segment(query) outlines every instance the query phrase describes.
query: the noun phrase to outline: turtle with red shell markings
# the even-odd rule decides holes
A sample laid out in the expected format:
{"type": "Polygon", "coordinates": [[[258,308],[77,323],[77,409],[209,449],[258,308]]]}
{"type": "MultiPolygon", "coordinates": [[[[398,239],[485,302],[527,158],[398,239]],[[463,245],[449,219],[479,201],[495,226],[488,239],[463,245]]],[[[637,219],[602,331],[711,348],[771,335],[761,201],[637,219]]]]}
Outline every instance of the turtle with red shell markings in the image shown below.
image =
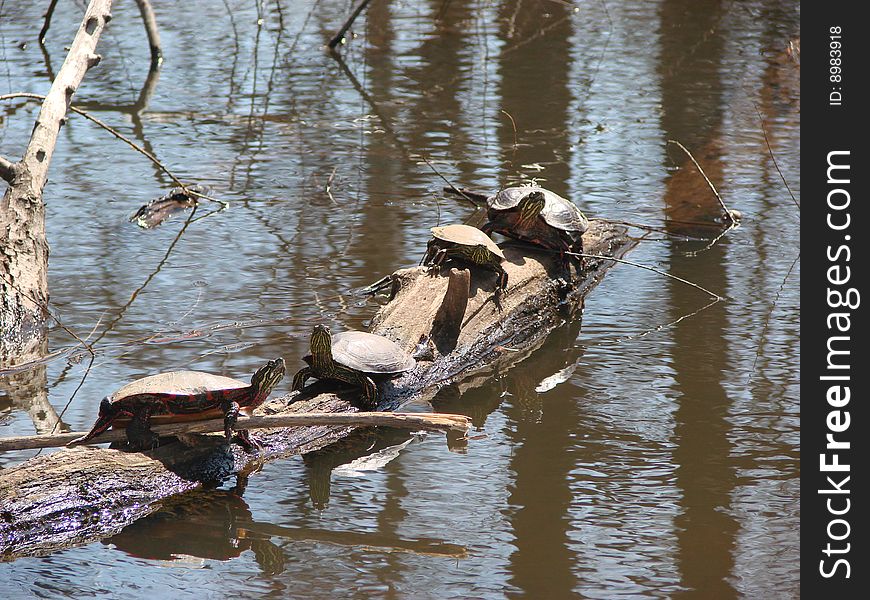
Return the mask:
{"type": "Polygon", "coordinates": [[[566,252],[579,253],[583,252],[582,235],[588,228],[589,221],[576,205],[555,193],[537,186],[518,186],[504,189],[487,199],[488,210],[487,214],[488,222],[481,228],[486,234],[496,232],[506,236],[553,250],[558,250],[567,269],[566,252]]]}
{"type": "MultiPolygon", "coordinates": [[[[85,443],[111,427],[125,426],[130,450],[147,450],[156,447],[159,437],[150,430],[151,424],[170,423],[217,418],[223,415],[227,441],[232,439],[235,424],[240,413],[249,414],[266,399],[285,373],[284,359],[278,358],[270,361],[253,375],[250,385],[235,379],[197,371],[176,371],[149,376],[127,384],[101,401],[98,419],[88,434],[75,440],[69,444],[85,443]]],[[[236,439],[248,450],[254,448],[247,431],[236,431],[236,439]]]]}

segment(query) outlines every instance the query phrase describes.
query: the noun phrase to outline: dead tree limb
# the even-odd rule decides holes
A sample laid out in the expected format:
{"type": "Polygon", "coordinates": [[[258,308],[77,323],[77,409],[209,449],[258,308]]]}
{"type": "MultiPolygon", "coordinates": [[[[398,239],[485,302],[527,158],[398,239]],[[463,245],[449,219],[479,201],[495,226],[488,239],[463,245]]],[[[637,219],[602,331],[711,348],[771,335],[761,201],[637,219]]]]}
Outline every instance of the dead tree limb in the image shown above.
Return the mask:
{"type": "Polygon", "coordinates": [[[0,364],[26,353],[41,341],[44,335],[45,308],[48,300],[47,270],[48,262],[48,246],[45,234],[45,218],[42,194],[60,128],[65,123],[67,107],[89,68],[98,64],[100,57],[94,52],[101,33],[110,18],[111,0],[91,0],[68,54],[43,103],[22,159],[13,165],[5,159],[2,172],[9,185],[0,203],[0,312],[0,364]]]}
{"type": "MultiPolygon", "coordinates": [[[[65,449],[0,471],[0,555],[7,557],[40,554],[105,537],[157,509],[164,498],[200,487],[202,481],[219,480],[267,461],[313,451],[347,436],[353,428],[321,426],[256,431],[251,436],[263,448],[259,454],[248,454],[236,445],[228,446],[219,435],[199,445],[172,443],[147,454],[105,449],[81,448],[65,449]]],[[[431,400],[444,385],[475,387],[488,381],[493,371],[510,368],[542,344],[550,333],[577,315],[586,296],[615,262],[606,257],[620,258],[636,244],[624,227],[593,219],[584,237],[584,250],[599,257],[585,259],[584,271],[566,280],[558,256],[509,242],[504,248],[510,285],[498,309],[492,301],[496,274],[475,269],[469,273],[468,296],[457,333],[441,324],[442,331],[449,331],[450,344],[434,348],[430,359],[419,359],[415,369],[381,385],[379,411],[394,410],[408,400],[431,400]]],[[[457,307],[441,309],[445,302],[456,302],[456,290],[465,277],[454,273],[454,290],[450,293],[449,265],[440,272],[417,267],[394,272],[396,296],[376,313],[371,330],[395,341],[408,350],[415,347],[422,338],[431,337],[435,321],[459,313],[457,307]]],[[[356,410],[349,401],[360,398],[358,389],[333,395],[327,382],[306,387],[301,395],[275,399],[257,410],[257,414],[293,414],[309,412],[347,412],[356,410]]]]}

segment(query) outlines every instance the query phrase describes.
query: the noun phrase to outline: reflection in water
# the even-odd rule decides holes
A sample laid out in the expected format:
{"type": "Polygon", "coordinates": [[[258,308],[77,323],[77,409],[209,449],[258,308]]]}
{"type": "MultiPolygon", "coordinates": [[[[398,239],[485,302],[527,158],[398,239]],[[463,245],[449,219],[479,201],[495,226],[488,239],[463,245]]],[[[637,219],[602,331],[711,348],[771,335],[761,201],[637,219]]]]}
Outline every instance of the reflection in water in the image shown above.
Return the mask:
{"type": "Polygon", "coordinates": [[[213,490],[175,497],[166,501],[160,510],[126,527],[122,532],[103,541],[135,557],[168,561],[186,560],[192,557],[223,561],[233,559],[250,550],[254,553],[255,559],[264,574],[273,575],[284,571],[284,559],[283,550],[270,541],[270,536],[252,532],[253,519],[248,505],[239,495],[232,491],[213,490]]]}
{"type": "MultiPolygon", "coordinates": [[[[286,542],[311,542],[350,547],[361,547],[387,555],[409,553],[430,556],[450,557],[459,559],[467,556],[467,548],[432,538],[403,539],[388,527],[380,529],[379,533],[328,530],[312,528],[294,528],[254,520],[250,508],[237,489],[200,491],[172,498],[163,504],[161,509],[125,528],[121,533],[106,539],[102,542],[137,558],[198,564],[196,559],[230,561],[250,550],[264,575],[277,575],[285,570],[286,554],[293,550],[286,542]]],[[[402,496],[400,489],[395,491],[397,500],[402,496]]],[[[401,515],[393,510],[385,510],[391,515],[401,515]]]]}
{"type": "MultiPolygon", "coordinates": [[[[728,579],[733,566],[734,539],[739,525],[727,512],[737,479],[730,458],[729,399],[721,380],[730,369],[728,345],[723,336],[728,327],[724,308],[719,304],[704,313],[704,318],[679,322],[673,328],[674,347],[671,353],[677,405],[674,434],[677,488],[681,491],[682,512],[675,520],[679,545],[677,558],[685,592],[711,598],[733,597],[735,592],[728,579]]],[[[717,76],[722,60],[723,38],[708,35],[719,26],[723,10],[718,0],[709,0],[702,6],[686,0],[665,0],[661,5],[662,35],[661,63],[663,106],[662,126],[667,139],[688,140],[702,149],[696,159],[717,188],[723,180],[721,137],[723,112],[722,85],[717,76]]],[[[682,169],[668,180],[665,196],[670,231],[691,235],[699,229],[685,223],[716,222],[722,213],[713,192],[700,188],[707,184],[694,167],[682,169]]],[[[671,248],[670,271],[712,290],[726,290],[725,241],[695,256],[690,271],[679,246],[671,248]]],[[[697,298],[694,293],[669,281],[668,292],[671,314],[678,319],[697,298]]]]}
{"type": "MultiPolygon", "coordinates": [[[[511,557],[512,584],[528,596],[543,598],[568,598],[577,584],[572,553],[567,547],[569,530],[572,526],[568,511],[573,496],[570,483],[570,473],[576,467],[578,434],[581,428],[580,410],[577,401],[563,397],[549,403],[543,411],[533,404],[541,401],[534,389],[540,381],[534,374],[526,377],[514,378],[509,405],[505,408],[510,424],[509,438],[515,447],[509,466],[513,476],[506,515],[510,520],[515,539],[515,550],[511,557]],[[539,460],[543,455],[548,457],[544,464],[539,460]]],[[[528,360],[536,362],[535,373],[557,370],[577,361],[579,352],[572,347],[579,332],[579,321],[574,322],[554,332],[545,347],[528,360]]]]}
{"type": "MultiPolygon", "coordinates": [[[[509,465],[515,477],[510,489],[508,514],[515,537],[515,550],[511,557],[511,584],[531,597],[550,598],[568,598],[576,584],[571,553],[567,547],[569,523],[567,516],[572,497],[568,476],[575,464],[571,449],[575,444],[574,435],[579,419],[577,402],[565,398],[547,407],[543,414],[530,419],[528,412],[537,413],[528,398],[538,399],[533,387],[541,380],[518,382],[517,400],[506,411],[511,423],[509,438],[516,447],[509,465]],[[542,464],[538,458],[543,456],[549,457],[542,464]]],[[[511,50],[512,46],[537,34],[542,27],[540,7],[534,3],[512,0],[502,4],[499,35],[508,45],[498,58],[502,107],[512,119],[501,120],[498,132],[499,145],[503,150],[501,184],[534,177],[555,192],[569,198],[575,198],[568,189],[568,137],[554,135],[551,139],[541,138],[536,146],[527,143],[530,132],[559,132],[572,120],[569,110],[573,97],[569,89],[572,23],[565,19],[571,9],[569,5],[554,4],[548,7],[550,30],[518,50],[511,50]]],[[[570,348],[579,330],[572,326],[558,332],[570,348]]]]}

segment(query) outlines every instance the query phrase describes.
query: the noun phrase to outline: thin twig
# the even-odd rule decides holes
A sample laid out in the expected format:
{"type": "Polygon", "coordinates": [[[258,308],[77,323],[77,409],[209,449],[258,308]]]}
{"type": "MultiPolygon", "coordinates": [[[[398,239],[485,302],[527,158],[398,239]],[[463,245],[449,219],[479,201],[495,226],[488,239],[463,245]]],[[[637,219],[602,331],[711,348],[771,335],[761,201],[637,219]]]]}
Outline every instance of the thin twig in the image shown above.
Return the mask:
{"type": "MultiPolygon", "coordinates": [[[[695,310],[690,313],[684,314],[677,318],[671,321],[646,330],[638,334],[634,334],[623,337],[620,337],[610,340],[612,343],[617,344],[642,338],[654,333],[664,330],[671,327],[708,309],[721,301],[721,298],[715,298],[705,305],[695,310]]],[[[589,344],[584,347],[589,347],[594,344],[589,344]]]]}
{"type": "Polygon", "coordinates": [[[328,196],[333,204],[338,204],[337,203],[332,193],[331,188],[332,183],[334,179],[336,173],[337,167],[333,167],[332,171],[326,183],[325,187],[325,191],[328,196]]]}
{"type": "Polygon", "coordinates": [[[764,124],[763,118],[756,103],[753,101],[753,105],[758,116],[761,129],[769,154],[777,171],[787,190],[793,202],[800,211],[800,204],[797,200],[783,174],[779,167],[773,152],[764,124]]]}
{"type": "Polygon", "coordinates": [[[678,141],[674,140],[667,140],[667,143],[676,145],[683,150],[693,163],[705,180],[717,199],[724,213],[725,218],[732,224],[736,223],[736,219],[734,213],[728,209],[714,185],[703,170],[689,150],[678,141]]]}
{"type": "MultiPolygon", "coordinates": [[[[683,283],[699,290],[707,294],[717,300],[725,300],[726,298],[708,290],[697,284],[674,275],[649,266],[618,258],[600,255],[574,252],[564,252],[564,255],[571,256],[593,258],[621,263],[651,271],[683,283]]],[[[557,251],[551,250],[550,252],[556,253],[557,251]]]]}
{"type": "Polygon", "coordinates": [[[517,130],[515,121],[511,114],[505,110],[501,108],[500,112],[507,116],[510,121],[512,125],[514,142],[513,143],[513,147],[515,151],[518,145],[517,130]]]}
{"type": "Polygon", "coordinates": [[[800,257],[800,251],[786,274],[781,283],[769,310],[766,317],[760,337],[750,373],[749,378],[747,383],[751,383],[755,373],[756,367],[759,357],[762,352],[764,342],[771,318],[786,283],[800,257]]]}
{"type": "Polygon", "coordinates": [[[717,236],[715,237],[701,249],[688,251],[683,254],[688,257],[692,257],[700,255],[700,254],[709,250],[717,244],[719,240],[725,236],[728,232],[737,227],[736,221],[731,221],[727,228],[719,232],[717,236]]]}
{"type": "MultiPolygon", "coordinates": [[[[235,430],[248,430],[304,426],[382,426],[418,430],[422,429],[467,432],[470,426],[470,417],[463,415],[444,413],[359,412],[355,413],[304,413],[246,417],[239,417],[235,430]]],[[[4,451],[68,446],[73,444],[88,432],[81,431],[55,435],[19,436],[0,439],[0,452],[4,451]]],[[[158,435],[169,436],[187,433],[208,433],[224,431],[224,419],[208,420],[165,424],[152,427],[152,431],[158,435]]],[[[88,441],[87,445],[123,441],[127,439],[126,430],[115,429],[99,435],[88,441]]]]}
{"type": "Polygon", "coordinates": [[[423,155],[418,155],[438,177],[442,179],[450,188],[452,192],[459,195],[477,207],[478,204],[450,181],[437,169],[427,157],[423,155]]]}

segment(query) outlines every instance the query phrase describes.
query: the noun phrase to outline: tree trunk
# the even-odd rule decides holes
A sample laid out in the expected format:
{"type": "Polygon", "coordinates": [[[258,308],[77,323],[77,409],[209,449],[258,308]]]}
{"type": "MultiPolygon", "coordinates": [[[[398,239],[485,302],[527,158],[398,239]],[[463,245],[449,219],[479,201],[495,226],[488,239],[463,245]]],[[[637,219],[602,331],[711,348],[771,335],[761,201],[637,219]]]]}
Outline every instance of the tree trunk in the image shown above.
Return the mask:
{"type": "MultiPolygon", "coordinates": [[[[201,481],[220,480],[270,460],[313,451],[345,437],[353,427],[299,427],[252,432],[252,438],[262,446],[260,454],[248,454],[236,445],[226,446],[221,436],[211,436],[213,442],[194,447],[174,443],[147,454],[88,448],[67,449],[31,460],[0,473],[0,552],[6,557],[40,554],[106,537],[159,508],[161,499],[199,487],[201,481]]],[[[475,268],[468,277],[451,275],[447,266],[440,275],[421,267],[400,270],[393,274],[395,297],[374,316],[372,332],[389,337],[408,350],[415,348],[423,336],[431,337],[437,319],[442,334],[455,336],[446,346],[442,336],[430,360],[419,359],[416,369],[379,386],[382,398],[377,410],[392,410],[410,399],[432,399],[441,387],[453,383],[472,386],[485,383],[493,369],[503,370],[524,359],[555,329],[577,315],[586,295],[603,277],[613,261],[587,258],[583,272],[571,281],[560,281],[562,269],[557,255],[510,243],[504,249],[510,284],[498,310],[492,300],[496,274],[475,268]],[[458,311],[443,305],[457,300],[456,290],[447,290],[468,281],[469,293],[459,326],[444,327],[443,318],[458,311]]],[[[360,397],[359,389],[335,394],[324,392],[332,387],[327,381],[306,387],[300,401],[287,405],[296,395],[272,400],[256,411],[261,414],[353,411],[350,401],[360,397]]],[[[620,258],[637,243],[621,227],[596,219],[584,236],[584,249],[591,254],[620,258]]]]}
{"type": "Polygon", "coordinates": [[[100,35],[110,18],[111,0],[91,0],[81,25],[72,43],[68,54],[43,103],[23,158],[15,164],[5,159],[0,160],[0,175],[10,185],[0,201],[0,365],[5,365],[36,350],[44,337],[44,326],[49,298],[47,276],[49,250],[45,235],[45,212],[42,194],[60,127],[64,124],[68,105],[89,68],[99,62],[100,57],[94,53],[100,35]]]}

